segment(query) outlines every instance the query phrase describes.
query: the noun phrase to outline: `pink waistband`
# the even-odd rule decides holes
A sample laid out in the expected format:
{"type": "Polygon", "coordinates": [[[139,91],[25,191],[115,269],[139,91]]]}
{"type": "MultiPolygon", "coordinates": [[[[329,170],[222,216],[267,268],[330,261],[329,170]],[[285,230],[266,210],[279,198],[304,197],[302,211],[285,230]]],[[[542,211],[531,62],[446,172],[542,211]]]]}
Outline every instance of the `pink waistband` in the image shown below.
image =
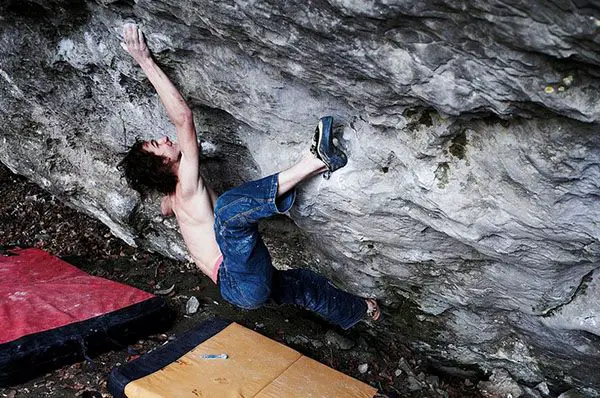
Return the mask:
{"type": "Polygon", "coordinates": [[[223,258],[222,253],[217,259],[215,262],[212,272],[211,278],[215,284],[217,281],[218,271],[223,260],[223,258]]]}

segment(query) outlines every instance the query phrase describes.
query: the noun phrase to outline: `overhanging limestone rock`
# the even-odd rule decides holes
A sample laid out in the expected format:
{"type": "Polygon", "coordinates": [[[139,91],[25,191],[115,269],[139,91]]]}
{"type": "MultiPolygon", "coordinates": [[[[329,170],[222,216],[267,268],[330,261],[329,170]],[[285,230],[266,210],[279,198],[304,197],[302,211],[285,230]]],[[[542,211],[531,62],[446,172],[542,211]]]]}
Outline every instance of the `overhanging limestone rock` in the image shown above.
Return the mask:
{"type": "Polygon", "coordinates": [[[155,55],[192,104],[205,155],[203,165],[206,176],[219,189],[289,166],[307,147],[317,117],[334,114],[350,157],[349,164],[326,181],[318,178],[302,187],[293,218],[330,260],[320,270],[354,293],[382,296],[392,310],[388,332],[411,334],[415,346],[441,357],[490,371],[499,367],[530,387],[544,381],[558,389],[566,373],[572,386],[600,389],[598,326],[597,275],[600,264],[600,144],[599,43],[600,10],[591,2],[563,10],[550,3],[529,5],[508,1],[466,6],[453,2],[331,2],[291,3],[287,2],[111,1],[60,1],[48,2],[11,1],[0,6],[0,161],[108,224],[123,239],[180,259],[187,255],[173,223],[159,219],[156,201],[143,203],[123,184],[115,167],[123,150],[138,136],[175,135],[151,85],[118,45],[122,23],[133,18],[143,25],[155,55]]]}

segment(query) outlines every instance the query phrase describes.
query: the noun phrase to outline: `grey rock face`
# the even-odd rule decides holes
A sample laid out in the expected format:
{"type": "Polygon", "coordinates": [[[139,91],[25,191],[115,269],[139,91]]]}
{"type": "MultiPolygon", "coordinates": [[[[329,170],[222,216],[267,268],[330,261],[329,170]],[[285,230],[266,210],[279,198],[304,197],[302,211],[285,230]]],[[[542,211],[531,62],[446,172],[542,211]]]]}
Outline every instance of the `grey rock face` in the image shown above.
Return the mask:
{"type": "Polygon", "coordinates": [[[479,387],[484,396],[488,397],[512,397],[517,398],[523,396],[523,391],[519,385],[514,381],[506,370],[501,370],[497,371],[494,371],[490,377],[490,380],[486,382],[480,382],[479,387]]]}
{"type": "Polygon", "coordinates": [[[308,146],[318,116],[334,115],[350,158],[348,166],[335,173],[329,181],[317,178],[302,187],[292,218],[314,241],[314,246],[330,260],[319,264],[321,272],[352,293],[380,297],[389,309],[383,334],[399,331],[413,338],[414,346],[439,359],[477,367],[490,374],[506,374],[530,387],[545,382],[553,393],[562,393],[568,385],[592,395],[600,388],[600,321],[599,317],[600,215],[600,75],[600,9],[595,2],[580,1],[572,3],[497,1],[468,4],[449,0],[424,2],[380,1],[287,2],[265,1],[73,1],[15,1],[0,4],[0,160],[16,172],[26,176],[103,221],[122,239],[182,260],[188,256],[173,221],[160,219],[156,200],[141,201],[120,179],[116,166],[124,150],[139,136],[143,139],[175,133],[153,89],[118,44],[122,23],[132,19],[141,24],[155,55],[192,105],[202,142],[204,175],[218,190],[290,166],[308,146]]]}

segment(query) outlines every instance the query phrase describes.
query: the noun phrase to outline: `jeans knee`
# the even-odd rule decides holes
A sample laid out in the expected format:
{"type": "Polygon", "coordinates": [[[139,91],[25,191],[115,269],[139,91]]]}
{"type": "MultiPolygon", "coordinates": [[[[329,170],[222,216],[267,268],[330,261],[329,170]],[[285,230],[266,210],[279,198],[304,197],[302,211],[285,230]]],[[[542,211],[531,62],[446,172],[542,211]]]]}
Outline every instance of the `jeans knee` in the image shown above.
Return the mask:
{"type": "Polygon", "coordinates": [[[254,295],[250,297],[245,297],[225,298],[229,303],[234,305],[237,307],[247,310],[252,310],[257,309],[263,306],[267,301],[269,297],[262,297],[254,295]]]}
{"type": "Polygon", "coordinates": [[[237,288],[225,288],[221,285],[221,296],[228,302],[240,308],[250,310],[262,307],[270,298],[270,289],[263,287],[254,285],[254,286],[247,285],[242,288],[238,285],[237,288]]]}

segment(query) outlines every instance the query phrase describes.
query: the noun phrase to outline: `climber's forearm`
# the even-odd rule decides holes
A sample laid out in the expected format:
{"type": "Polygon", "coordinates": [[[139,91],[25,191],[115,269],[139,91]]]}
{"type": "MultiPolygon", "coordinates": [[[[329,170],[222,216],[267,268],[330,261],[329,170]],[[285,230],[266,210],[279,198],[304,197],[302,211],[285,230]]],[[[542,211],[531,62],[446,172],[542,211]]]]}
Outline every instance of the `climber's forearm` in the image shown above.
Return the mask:
{"type": "Polygon", "coordinates": [[[173,124],[178,128],[194,122],[193,121],[192,112],[179,91],[152,58],[148,58],[137,61],[152,84],[155,88],[173,124]]]}
{"type": "Polygon", "coordinates": [[[197,147],[195,130],[193,124],[192,112],[177,89],[166,75],[154,61],[148,48],[143,33],[136,24],[126,24],[123,29],[123,36],[125,43],[120,44],[127,51],[142,68],[148,78],[155,88],[171,120],[176,127],[179,140],[190,141],[189,143],[197,147]]]}

